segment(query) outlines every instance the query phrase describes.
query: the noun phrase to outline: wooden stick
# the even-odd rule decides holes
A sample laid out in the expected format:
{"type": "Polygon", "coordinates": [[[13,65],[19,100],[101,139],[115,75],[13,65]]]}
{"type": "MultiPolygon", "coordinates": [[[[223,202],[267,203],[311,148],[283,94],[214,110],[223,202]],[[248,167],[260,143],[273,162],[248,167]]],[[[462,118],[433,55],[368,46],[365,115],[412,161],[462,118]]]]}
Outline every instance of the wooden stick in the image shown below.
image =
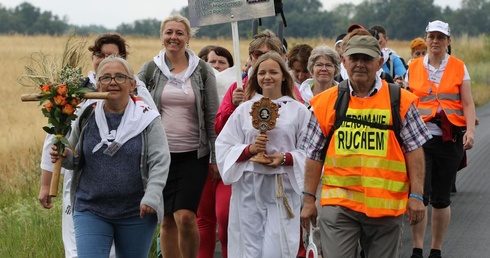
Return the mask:
{"type": "Polygon", "coordinates": [[[50,185],[49,196],[54,197],[56,197],[58,193],[58,188],[59,184],[60,174],[62,162],[64,158],[61,156],[60,156],[54,165],[54,170],[53,168],[52,175],[50,185]]]}
{"type": "MultiPolygon", "coordinates": [[[[87,99],[107,99],[109,94],[109,92],[85,92],[82,98],[87,99]]],[[[42,95],[38,94],[22,94],[21,96],[21,100],[24,102],[35,101],[39,101],[42,97],[42,95]]]]}

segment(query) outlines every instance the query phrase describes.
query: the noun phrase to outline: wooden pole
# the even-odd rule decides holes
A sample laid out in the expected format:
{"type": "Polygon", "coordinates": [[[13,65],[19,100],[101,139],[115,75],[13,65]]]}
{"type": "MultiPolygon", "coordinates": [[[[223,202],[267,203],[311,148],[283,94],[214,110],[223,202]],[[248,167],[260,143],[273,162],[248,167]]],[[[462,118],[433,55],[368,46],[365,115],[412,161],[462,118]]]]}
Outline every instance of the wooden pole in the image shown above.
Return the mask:
{"type": "Polygon", "coordinates": [[[64,158],[60,155],[58,159],[54,165],[54,170],[53,168],[52,175],[50,185],[49,196],[54,197],[56,197],[58,192],[58,188],[59,184],[60,174],[62,162],[64,158]]]}
{"type": "MultiPolygon", "coordinates": [[[[105,99],[108,97],[109,93],[110,92],[85,92],[82,98],[85,99],[105,99]]],[[[40,94],[22,94],[21,97],[22,102],[39,101],[42,97],[42,95],[40,94]]]]}

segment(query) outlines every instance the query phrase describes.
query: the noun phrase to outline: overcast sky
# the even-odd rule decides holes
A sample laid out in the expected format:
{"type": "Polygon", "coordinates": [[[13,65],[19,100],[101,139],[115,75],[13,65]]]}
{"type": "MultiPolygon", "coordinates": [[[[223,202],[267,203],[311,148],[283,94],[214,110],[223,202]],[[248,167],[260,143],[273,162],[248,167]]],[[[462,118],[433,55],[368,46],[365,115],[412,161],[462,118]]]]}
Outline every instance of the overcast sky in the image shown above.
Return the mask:
{"type": "MultiPolygon", "coordinates": [[[[123,23],[131,23],[137,20],[153,18],[161,20],[166,17],[174,10],[179,10],[183,7],[188,5],[188,0],[145,0],[131,1],[109,0],[86,0],[82,1],[68,0],[0,0],[1,5],[8,8],[13,8],[24,2],[28,2],[44,11],[51,11],[53,15],[56,15],[61,18],[68,17],[68,23],[76,25],[101,25],[109,29],[114,29],[119,25],[123,23]]],[[[331,10],[337,5],[343,3],[351,2],[358,5],[363,0],[320,0],[325,10],[331,10]]],[[[435,5],[443,6],[447,5],[454,9],[459,8],[461,0],[434,0],[435,5]]]]}

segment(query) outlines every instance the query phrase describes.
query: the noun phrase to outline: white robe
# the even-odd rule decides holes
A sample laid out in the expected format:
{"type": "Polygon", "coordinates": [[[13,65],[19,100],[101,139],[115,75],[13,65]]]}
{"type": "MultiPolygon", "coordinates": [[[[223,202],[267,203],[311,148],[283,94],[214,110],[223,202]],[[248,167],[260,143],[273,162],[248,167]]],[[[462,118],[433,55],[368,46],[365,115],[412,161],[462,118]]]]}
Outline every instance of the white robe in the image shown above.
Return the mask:
{"type": "Polygon", "coordinates": [[[249,161],[236,162],[246,147],[254,142],[259,131],[252,126],[250,112],[253,103],[263,97],[258,94],[251,100],[240,104],[230,117],[216,141],[216,156],[219,170],[224,184],[232,184],[232,194],[230,204],[228,231],[228,257],[261,257],[265,258],[290,257],[296,257],[299,245],[300,233],[300,222],[301,192],[304,187],[304,169],[306,157],[305,152],[298,149],[305,131],[311,114],[303,104],[288,97],[282,97],[273,101],[280,106],[275,128],[267,132],[268,138],[266,153],[272,154],[283,152],[290,152],[293,157],[293,166],[282,166],[273,168],[249,161]],[[276,198],[277,180],[281,173],[283,187],[294,215],[292,219],[288,218],[282,198],[276,198]]]}

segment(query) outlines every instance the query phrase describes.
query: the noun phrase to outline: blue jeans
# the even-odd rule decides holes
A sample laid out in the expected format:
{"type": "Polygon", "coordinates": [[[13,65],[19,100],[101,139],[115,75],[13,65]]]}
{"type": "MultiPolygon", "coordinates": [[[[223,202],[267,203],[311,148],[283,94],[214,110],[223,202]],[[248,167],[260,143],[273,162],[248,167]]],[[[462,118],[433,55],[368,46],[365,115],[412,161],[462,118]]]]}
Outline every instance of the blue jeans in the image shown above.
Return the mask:
{"type": "Polygon", "coordinates": [[[152,215],[147,215],[143,218],[135,217],[124,219],[107,219],[94,214],[89,211],[75,211],[73,215],[74,224],[77,249],[79,258],[105,258],[109,257],[111,246],[114,241],[117,258],[127,258],[148,257],[153,237],[157,224],[157,218],[156,214],[152,215]]]}

